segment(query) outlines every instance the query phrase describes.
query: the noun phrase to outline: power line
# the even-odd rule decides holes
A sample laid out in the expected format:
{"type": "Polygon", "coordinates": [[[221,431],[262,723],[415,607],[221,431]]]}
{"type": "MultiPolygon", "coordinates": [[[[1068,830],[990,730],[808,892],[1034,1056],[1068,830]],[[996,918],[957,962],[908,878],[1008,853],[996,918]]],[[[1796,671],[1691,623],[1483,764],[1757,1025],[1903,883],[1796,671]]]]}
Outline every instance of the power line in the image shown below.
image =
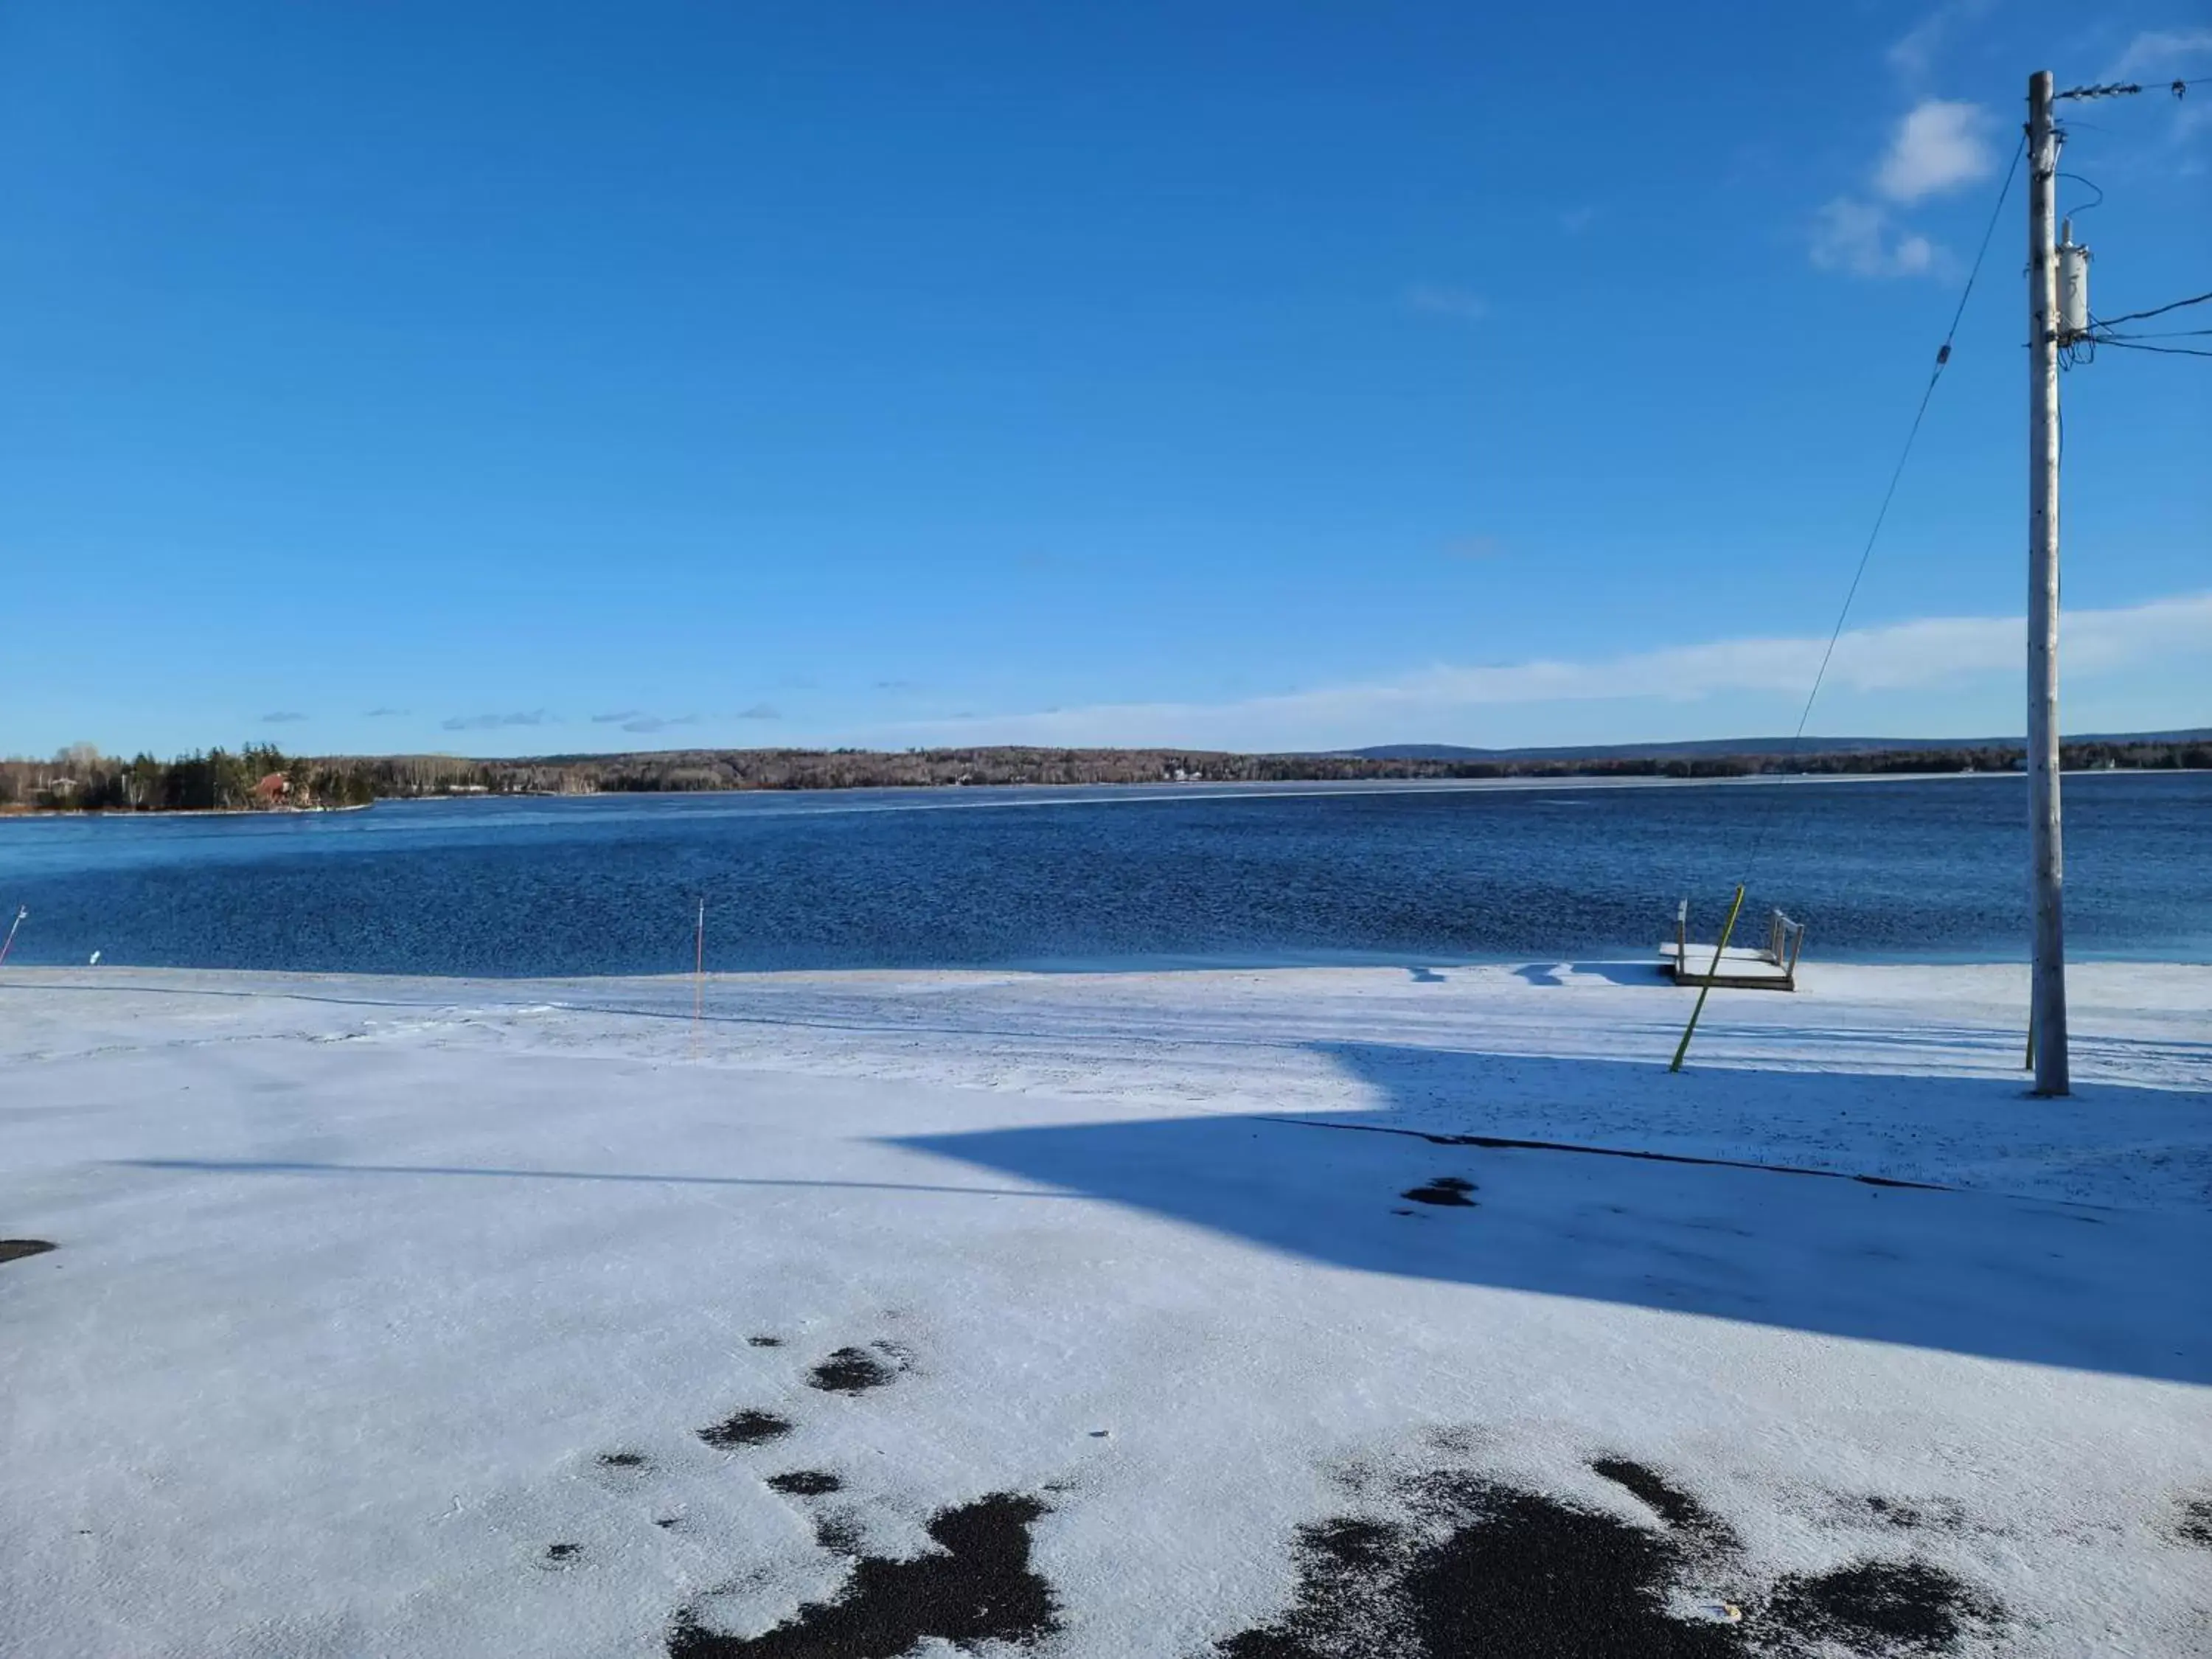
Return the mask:
{"type": "Polygon", "coordinates": [[[2212,358],[2212,350],[2193,348],[2161,346],[2144,343],[2130,339],[2093,337],[2098,344],[2113,348],[2167,355],[2181,355],[2212,358]]]}
{"type": "MultiPolygon", "coordinates": [[[[1879,507],[1785,755],[1785,767],[1796,757],[1809,719],[1922,426],[1937,383],[1950,358],[1956,334],[2027,143],[2024,132],[2014,151],[1972,266],[1879,507]]],[[[1746,866],[1745,885],[1755,868],[1773,818],[1776,798],[1770,798],[1746,866]]]]}
{"type": "Polygon", "coordinates": [[[2212,301],[2212,291],[2146,310],[2099,320],[2101,326],[2111,326],[2124,323],[2149,319],[2184,307],[2212,301]]]}

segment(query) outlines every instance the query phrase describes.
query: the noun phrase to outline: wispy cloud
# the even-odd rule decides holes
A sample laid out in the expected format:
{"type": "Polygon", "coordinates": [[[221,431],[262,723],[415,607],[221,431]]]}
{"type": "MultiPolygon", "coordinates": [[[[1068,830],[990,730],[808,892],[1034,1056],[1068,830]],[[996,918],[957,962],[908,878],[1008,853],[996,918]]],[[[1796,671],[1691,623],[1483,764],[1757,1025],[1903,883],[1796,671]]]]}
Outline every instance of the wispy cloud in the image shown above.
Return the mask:
{"type": "Polygon", "coordinates": [[[543,708],[538,710],[501,714],[494,713],[447,717],[440,723],[443,730],[456,732],[542,726],[558,722],[543,708]]]}
{"type": "Polygon", "coordinates": [[[2131,80],[2148,76],[2160,81],[2170,78],[2183,70],[2212,58],[2212,28],[2143,31],[2136,35],[2107,71],[2105,79],[2115,81],[2131,80]]]}
{"type": "Polygon", "coordinates": [[[655,732],[673,727],[697,724],[701,718],[696,714],[665,716],[633,708],[596,714],[589,717],[593,724],[616,724],[627,732],[641,733],[655,732]]]}
{"type": "MultiPolygon", "coordinates": [[[[2212,63],[2212,28],[2142,31],[2133,38],[2101,78],[2109,81],[2142,81],[2148,89],[2156,88],[2212,63]]],[[[2212,130],[2212,100],[2204,97],[2200,94],[2180,100],[2160,99],[2173,109],[2167,132],[2172,143],[2186,145],[2200,133],[2212,130]]],[[[2201,171],[2202,161],[2192,158],[2179,164],[2184,174],[2201,171]]]]}
{"type": "Polygon", "coordinates": [[[381,706],[365,711],[363,718],[380,719],[404,716],[410,713],[409,709],[381,706]]]}
{"type": "MultiPolygon", "coordinates": [[[[1548,659],[1496,665],[1437,665],[1397,678],[1218,703],[1126,703],[991,716],[963,723],[969,741],[981,726],[994,741],[1310,746],[1335,741],[1389,741],[1415,722],[1443,721],[1463,711],[1508,706],[1625,699],[1683,702],[1753,693],[1800,699],[1818,668],[1826,641],[1816,636],[1737,638],[1587,660],[1548,659]]],[[[1884,692],[1931,690],[2020,670],[2025,622],[2017,616],[1923,618],[1844,633],[1823,683],[1830,691],[1884,692]]],[[[2071,680],[2203,650],[2212,634],[2212,592],[2121,609],[2073,611],[2066,621],[2066,669],[2071,680]]],[[[916,732],[945,723],[916,722],[916,732]]]]}
{"type": "Polygon", "coordinates": [[[1587,230],[1599,216],[1600,210],[1595,205],[1583,205],[1560,210],[1557,216],[1558,223],[1562,230],[1571,235],[1578,235],[1587,230]]]}
{"type": "Polygon", "coordinates": [[[1073,572],[1086,569],[1089,562],[1075,556],[1045,549],[1031,549],[1015,556],[1014,562],[1018,568],[1029,572],[1073,572]]]}
{"type": "Polygon", "coordinates": [[[1444,557],[1464,562],[1486,561],[1501,556],[1505,549],[1498,538],[1485,533],[1463,537],[1446,544],[1443,550],[1444,557]]]}
{"type": "Polygon", "coordinates": [[[268,713],[260,717],[264,724],[286,724],[301,722],[309,719],[308,715],[299,711],[284,710],[268,713]]]}
{"type": "Polygon", "coordinates": [[[1817,269],[1840,271],[1862,277],[1890,277],[1926,274],[1935,270],[1942,258],[1935,245],[1924,235],[1899,229],[1881,205],[1848,197],[1839,197],[1825,204],[1815,215],[1809,251],[1811,261],[1817,269]]]}
{"type": "Polygon", "coordinates": [[[756,704],[738,712],[738,719],[750,720],[774,720],[781,718],[780,711],[772,705],[763,702],[756,704]]]}
{"type": "Polygon", "coordinates": [[[1936,56],[1960,25],[1981,17],[1990,10],[1995,0],[1944,0],[1889,47],[1886,55],[1892,69],[1910,83],[1925,80],[1932,71],[1936,56]]]}
{"type": "Polygon", "coordinates": [[[1961,101],[1931,99],[1921,101],[1902,118],[1875,173],[1875,187],[1892,201],[1909,204],[1981,179],[1995,172],[1996,156],[1987,136],[1996,123],[1990,114],[1978,105],[1961,101]]]}
{"type": "Polygon", "coordinates": [[[1483,320],[1491,315],[1491,305],[1483,296],[1459,287],[1431,283],[1418,283],[1408,286],[1402,294],[1403,305],[1414,312],[1468,322],[1483,320]]]}

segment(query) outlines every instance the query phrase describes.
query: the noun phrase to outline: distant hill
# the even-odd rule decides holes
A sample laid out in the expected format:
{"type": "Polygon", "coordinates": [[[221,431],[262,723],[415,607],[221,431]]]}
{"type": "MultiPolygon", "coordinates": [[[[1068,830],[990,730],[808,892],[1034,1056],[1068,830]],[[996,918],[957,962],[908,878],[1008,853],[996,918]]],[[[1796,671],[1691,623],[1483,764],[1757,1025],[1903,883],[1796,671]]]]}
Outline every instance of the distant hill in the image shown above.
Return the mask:
{"type": "MultiPolygon", "coordinates": [[[[1778,737],[1747,737],[1660,743],[1547,747],[1483,748],[1447,744],[1389,744],[1322,752],[1357,759],[1491,762],[1620,760],[1662,760],[1722,756],[1765,759],[1793,753],[1792,739],[1778,737]]],[[[1865,754],[2025,748],[2023,738],[2012,737],[1977,738],[1926,738],[1808,737],[1796,742],[1793,752],[1802,755],[1865,754]]],[[[2065,734],[2068,744],[2099,743],[2124,744],[2212,742],[2212,726],[2141,733],[2065,734]]]]}
{"type": "MultiPolygon", "coordinates": [[[[1186,749],[1059,749],[1004,746],[882,751],[854,750],[696,750],[475,760],[458,756],[288,757],[264,744],[234,754],[217,749],[161,763],[145,754],[126,761],[88,750],[52,760],[0,759],[0,811],[295,810],[441,795],[496,795],[1036,785],[1149,784],[1580,777],[1721,779],[1765,775],[1867,775],[2016,772],[2024,762],[2021,740],[1814,738],[1793,750],[1786,738],[1745,738],[1683,743],[1489,750],[1448,745],[1388,745],[1347,752],[1244,754],[1186,749]]],[[[2187,732],[2066,738],[2061,764],[2073,769],[2212,770],[2212,727],[2187,732]]]]}

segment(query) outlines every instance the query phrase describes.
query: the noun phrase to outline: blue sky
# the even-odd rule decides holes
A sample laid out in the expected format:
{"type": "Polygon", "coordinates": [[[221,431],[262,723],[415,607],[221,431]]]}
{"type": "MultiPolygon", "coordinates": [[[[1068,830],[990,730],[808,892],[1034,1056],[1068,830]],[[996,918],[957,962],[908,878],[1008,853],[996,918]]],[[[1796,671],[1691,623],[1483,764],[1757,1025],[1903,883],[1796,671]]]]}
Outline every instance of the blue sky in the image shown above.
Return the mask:
{"type": "MultiPolygon", "coordinates": [[[[17,0],[0,9],[0,566],[9,576],[0,751],[276,742],[291,750],[521,753],[696,744],[1170,742],[1248,747],[1609,741],[1789,730],[2014,143],[2026,77],[2212,76],[2212,30],[2192,4],[1551,5],[769,3],[17,0]]],[[[1960,736],[2018,731],[2024,529],[2023,203],[2017,184],[1813,729],[1960,736]]],[[[2212,361],[2108,351],[2067,377],[2065,725],[2079,732],[2212,721],[2212,361]]],[[[2212,87],[2077,106],[2068,152],[2105,314],[2212,289],[2212,87]]]]}

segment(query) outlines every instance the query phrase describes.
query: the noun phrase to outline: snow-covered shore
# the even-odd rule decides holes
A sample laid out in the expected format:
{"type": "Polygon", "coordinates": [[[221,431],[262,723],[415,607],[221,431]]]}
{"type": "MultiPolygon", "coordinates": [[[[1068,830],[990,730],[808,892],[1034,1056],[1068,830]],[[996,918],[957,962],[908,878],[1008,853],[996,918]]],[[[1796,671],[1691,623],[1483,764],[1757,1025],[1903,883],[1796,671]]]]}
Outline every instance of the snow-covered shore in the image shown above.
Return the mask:
{"type": "Polygon", "coordinates": [[[1640,1560],[1640,1579],[1552,1589],[1554,1651],[1651,1651],[1653,1617],[1698,1651],[2191,1652],[2212,1642],[2212,968],[2090,963],[2074,971],[2076,1098],[2022,1097],[2023,969],[1808,966],[1798,996],[1716,993],[1687,1075],[1663,1072],[1689,1000],[1638,963],[1076,974],[891,973],[763,975],[682,979],[495,982],[124,970],[0,972],[0,1234],[58,1247],[0,1265],[0,1390],[8,1400],[0,1652],[31,1654],[895,1654],[934,1639],[1070,1655],[1454,1653],[1439,1607],[1497,1631],[1545,1611],[1483,1601],[1517,1537],[1542,1560],[1640,1560]]]}

